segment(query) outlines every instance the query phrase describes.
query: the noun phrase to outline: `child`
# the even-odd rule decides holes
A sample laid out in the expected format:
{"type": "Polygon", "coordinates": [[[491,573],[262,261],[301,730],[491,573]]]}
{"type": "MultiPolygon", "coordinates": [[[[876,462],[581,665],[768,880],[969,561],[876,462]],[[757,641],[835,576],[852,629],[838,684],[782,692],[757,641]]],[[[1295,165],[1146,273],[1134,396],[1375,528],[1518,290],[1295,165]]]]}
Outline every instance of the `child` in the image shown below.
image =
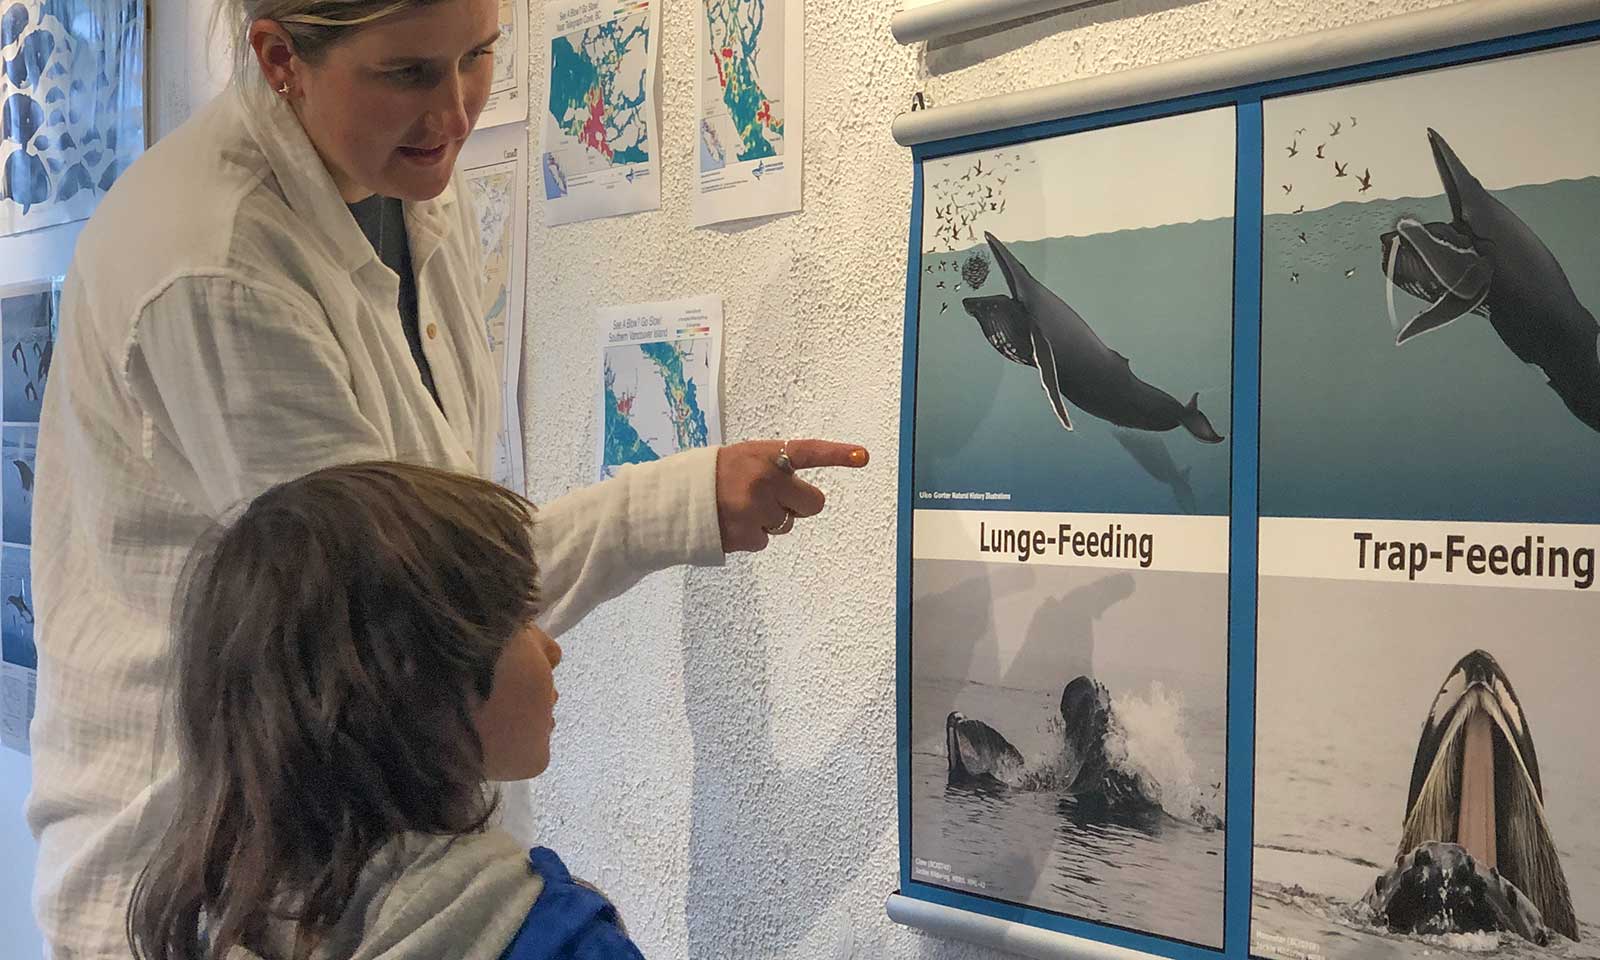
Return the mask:
{"type": "Polygon", "coordinates": [[[548,767],[559,646],[532,623],[538,603],[530,530],[535,508],[511,492],[478,478],[385,461],[328,468],[270,489],[194,549],[175,606],[176,711],[180,754],[171,827],[135,889],[128,920],[129,943],[140,960],[499,958],[510,960],[639,958],[609,902],[573,879],[554,853],[541,848],[525,854],[507,834],[486,826],[499,798],[487,781],[532,778],[548,767]]]}

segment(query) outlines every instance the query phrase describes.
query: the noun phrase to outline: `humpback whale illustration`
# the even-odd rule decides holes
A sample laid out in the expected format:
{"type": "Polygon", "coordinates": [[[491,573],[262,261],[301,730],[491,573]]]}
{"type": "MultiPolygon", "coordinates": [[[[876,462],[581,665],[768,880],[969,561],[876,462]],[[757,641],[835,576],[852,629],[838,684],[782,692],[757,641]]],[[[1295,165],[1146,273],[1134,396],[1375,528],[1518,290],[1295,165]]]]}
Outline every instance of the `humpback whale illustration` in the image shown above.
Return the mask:
{"type": "Polygon", "coordinates": [[[1119,426],[1152,431],[1167,431],[1181,425],[1200,441],[1214,444],[1223,440],[1197,405],[1197,392],[1186,405],[1132,373],[1128,359],[1105,344],[1074,309],[1036,279],[995,236],[985,233],[1011,294],[964,298],[962,303],[996,351],[1010,361],[1037,368],[1041,384],[1062,427],[1074,429],[1066,405],[1067,400],[1085,412],[1119,426]]]}
{"type": "Polygon", "coordinates": [[[1471,312],[1486,317],[1502,341],[1520,360],[1540,367],[1552,389],[1576,418],[1600,432],[1600,326],[1590,311],[1579,302],[1560,264],[1531,228],[1480,184],[1437,131],[1427,131],[1436,165],[1451,207],[1451,222],[1425,224],[1407,217],[1380,238],[1384,266],[1392,285],[1431,304],[1398,330],[1397,346],[1471,312]]]}
{"type": "Polygon", "coordinates": [[[1395,867],[1380,877],[1363,900],[1393,929],[1415,932],[1470,932],[1480,930],[1510,930],[1539,943],[1545,927],[1576,941],[1579,935],[1569,890],[1544,813],[1539,765],[1523,708],[1504,672],[1490,654],[1478,649],[1462,658],[1450,672],[1436,696],[1421,735],[1412,773],[1403,830],[1395,867]]]}
{"type": "Polygon", "coordinates": [[[1024,763],[1021,754],[995,729],[982,721],[969,719],[959,712],[950,712],[946,722],[946,746],[949,784],[956,785],[1003,788],[1006,784],[995,772],[1014,774],[1022,770],[1024,763]]]}

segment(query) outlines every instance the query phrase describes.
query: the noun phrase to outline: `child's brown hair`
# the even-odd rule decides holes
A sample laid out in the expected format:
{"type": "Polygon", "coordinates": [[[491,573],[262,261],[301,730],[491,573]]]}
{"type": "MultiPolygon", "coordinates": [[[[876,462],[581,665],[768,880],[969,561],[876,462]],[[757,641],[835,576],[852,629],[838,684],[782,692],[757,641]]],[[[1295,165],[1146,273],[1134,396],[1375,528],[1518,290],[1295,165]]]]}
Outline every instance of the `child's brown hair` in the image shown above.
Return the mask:
{"type": "Polygon", "coordinates": [[[236,944],[252,948],[266,935],[269,922],[293,923],[297,955],[308,953],[339,918],[371,856],[401,833],[460,834],[483,828],[497,799],[484,783],[482,752],[471,711],[489,692],[500,651],[538,610],[531,504],[502,487],[474,477],[404,463],[370,462],[324,469],[266,490],[233,522],[212,532],[193,551],[175,603],[176,715],[181,785],[172,826],[136,885],[128,920],[129,944],[142,960],[203,960],[222,957],[236,944]]]}

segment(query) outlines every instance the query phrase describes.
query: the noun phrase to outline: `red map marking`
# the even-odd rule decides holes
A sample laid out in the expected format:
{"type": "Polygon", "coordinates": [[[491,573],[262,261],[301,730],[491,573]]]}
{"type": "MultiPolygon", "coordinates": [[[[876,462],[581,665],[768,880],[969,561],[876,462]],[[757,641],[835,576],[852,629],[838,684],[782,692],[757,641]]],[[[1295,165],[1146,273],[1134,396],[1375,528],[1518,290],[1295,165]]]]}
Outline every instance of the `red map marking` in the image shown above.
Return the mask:
{"type": "Polygon", "coordinates": [[[772,126],[773,122],[773,117],[770,108],[770,103],[764,98],[761,103],[761,107],[756,116],[757,121],[772,126]]]}
{"type": "Polygon", "coordinates": [[[635,395],[631,394],[623,394],[616,402],[617,411],[620,415],[625,417],[629,415],[635,399],[635,395]]]}
{"type": "Polygon", "coordinates": [[[723,67],[722,59],[714,50],[712,54],[714,62],[716,66],[719,78],[719,84],[722,88],[726,88],[727,82],[723,67]]]}
{"type": "Polygon", "coordinates": [[[609,160],[613,158],[614,152],[607,141],[604,120],[604,107],[598,85],[589,92],[586,98],[589,106],[589,115],[579,135],[580,142],[603,154],[609,160]]]}

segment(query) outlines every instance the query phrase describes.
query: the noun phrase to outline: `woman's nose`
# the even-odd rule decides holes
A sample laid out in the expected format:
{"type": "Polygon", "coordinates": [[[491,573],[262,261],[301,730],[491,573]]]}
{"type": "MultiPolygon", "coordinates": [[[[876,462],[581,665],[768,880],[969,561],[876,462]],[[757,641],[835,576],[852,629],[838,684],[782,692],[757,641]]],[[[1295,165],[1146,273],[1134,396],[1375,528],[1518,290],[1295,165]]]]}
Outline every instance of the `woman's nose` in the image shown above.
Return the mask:
{"type": "Polygon", "coordinates": [[[439,85],[436,95],[436,102],[434,109],[439,119],[438,124],[441,134],[452,141],[464,139],[470,132],[471,122],[465,103],[465,86],[462,77],[457,73],[439,85]]]}

